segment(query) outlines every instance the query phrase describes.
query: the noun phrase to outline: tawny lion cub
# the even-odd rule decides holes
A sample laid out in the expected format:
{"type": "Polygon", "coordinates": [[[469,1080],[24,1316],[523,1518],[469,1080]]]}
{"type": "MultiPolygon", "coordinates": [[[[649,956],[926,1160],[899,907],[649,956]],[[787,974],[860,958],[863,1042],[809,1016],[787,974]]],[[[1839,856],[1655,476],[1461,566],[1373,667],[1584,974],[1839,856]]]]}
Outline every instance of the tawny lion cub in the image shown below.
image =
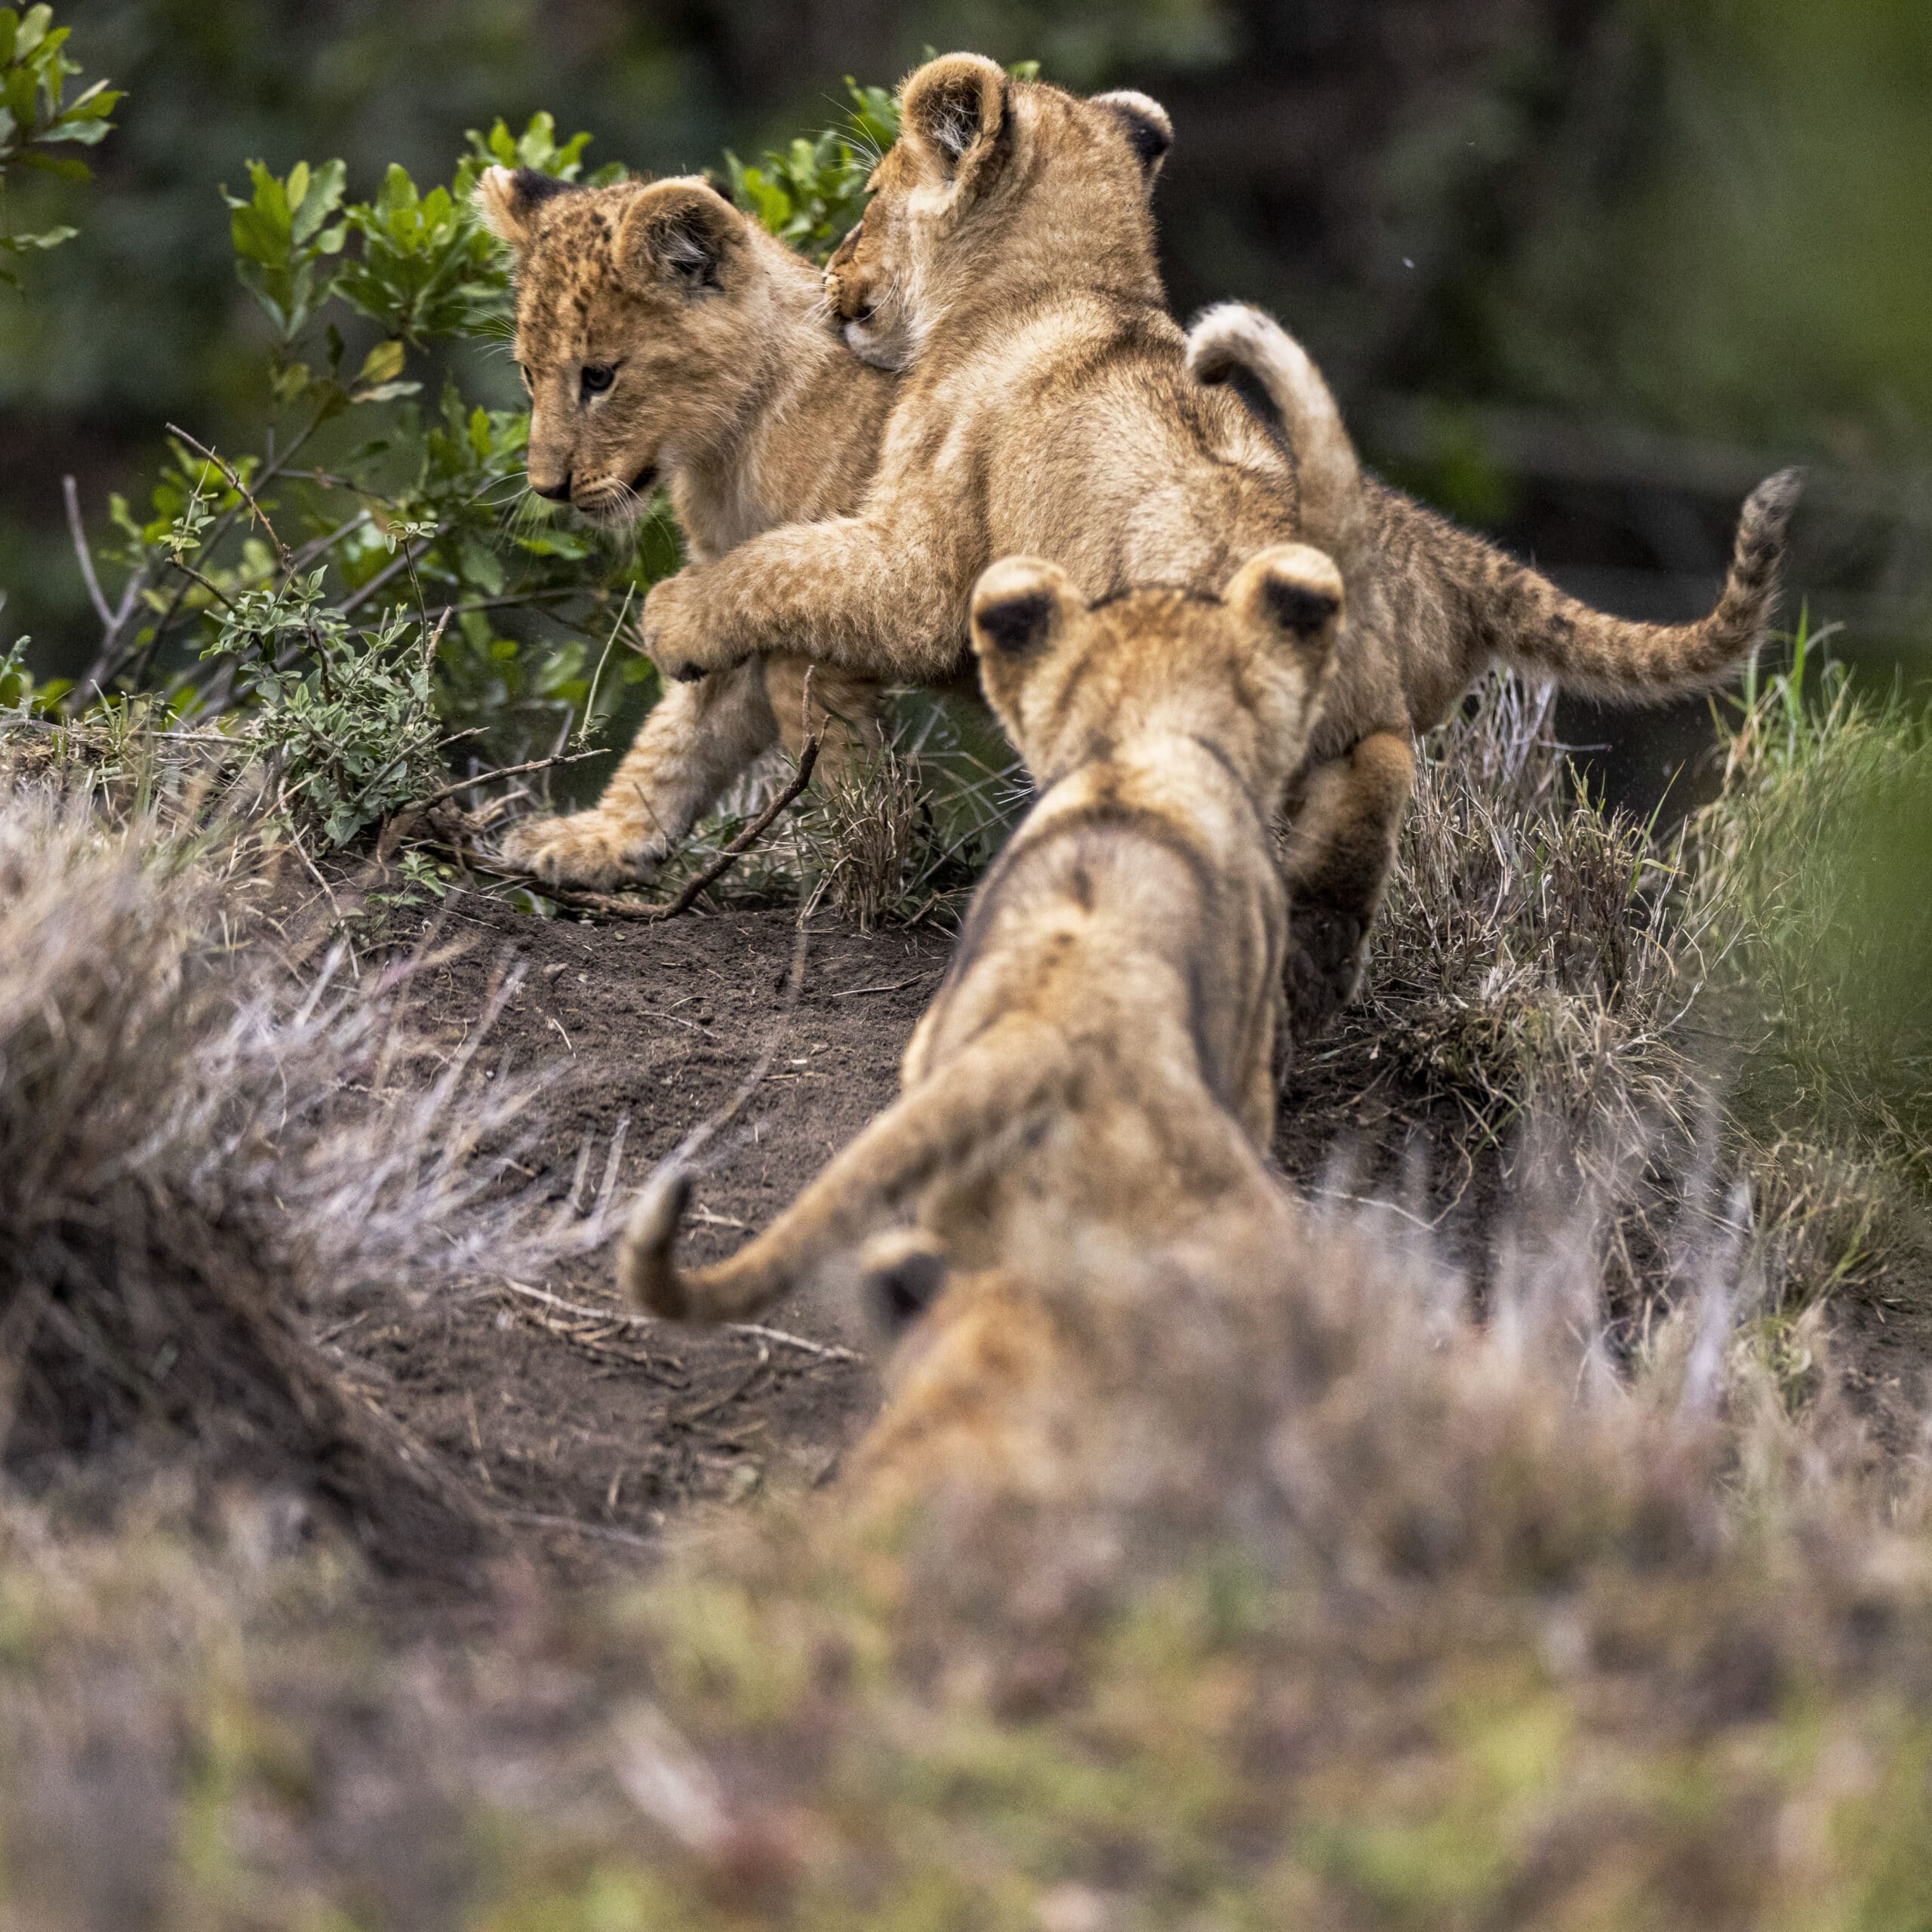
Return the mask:
{"type": "MultiPolygon", "coordinates": [[[[889,377],[854,359],[826,325],[818,272],[698,178],[578,188],[531,171],[491,168],[478,183],[479,206],[516,255],[517,360],[532,401],[528,476],[533,491],[613,530],[634,524],[664,482],[692,558],[709,560],[771,526],[850,510],[870,481],[894,385],[889,377]]],[[[602,890],[645,879],[726,786],[780,738],[795,755],[805,734],[802,660],[776,654],[669,690],[648,717],[595,809],[523,821],[505,838],[506,854],[551,884],[602,890]]],[[[817,672],[812,694],[828,774],[880,742],[878,685],[826,665],[817,672]]]]}
{"type": "Polygon", "coordinates": [[[1278,1192],[1263,1155],[1274,1119],[1273,1060],[1286,914],[1270,827],[1281,786],[1301,755],[1332,673],[1344,590],[1331,561],[1306,546],[1284,545],[1254,557],[1217,597],[1171,589],[1140,590],[1089,607],[1056,565],[1009,558],[986,571],[972,596],[970,632],[986,695],[1038,781],[1041,795],[977,892],[947,974],[904,1056],[902,1098],[851,1143],[773,1225],[724,1263],[687,1272],[672,1257],[689,1177],[665,1172],[641,1195],[620,1247],[619,1278],[629,1294],[657,1313],[703,1321],[745,1317],[886,1229],[908,1223],[936,1262],[970,1271],[998,1264],[1015,1220],[1048,1200],[1072,1223],[1163,1241],[1262,1214],[1278,1192]]]}
{"type": "Polygon", "coordinates": [[[1762,639],[1798,479],[1791,472],[1764,483],[1746,504],[1723,601],[1703,623],[1667,629],[1609,618],[1396,492],[1371,481],[1353,542],[1325,528],[1305,497],[1301,446],[1198,377],[1247,384],[1258,353],[1252,325],[1223,315],[1190,349],[1165,308],[1145,185],[1172,138],[1158,104],[1127,93],[1083,100],[1051,85],[1015,81],[990,60],[955,54],[920,68],[901,89],[901,135],[877,171],[866,217],[829,265],[826,286],[855,352],[903,371],[874,481],[857,515],[768,533],[725,558],[657,585],[644,611],[645,648],[673,675],[718,669],[759,650],[804,648],[854,674],[891,677],[946,660],[963,625],[970,585],[992,557],[1011,550],[1052,558],[1088,598],[1157,581],[1214,592],[1257,551],[1294,537],[1334,555],[1349,586],[1351,637],[1332,698],[1291,795],[1291,986],[1297,1030],[1312,1030],[1352,992],[1413,779],[1412,737],[1440,721],[1477,674],[1498,657],[1575,689],[1638,702],[1718,681],[1762,639]]]}

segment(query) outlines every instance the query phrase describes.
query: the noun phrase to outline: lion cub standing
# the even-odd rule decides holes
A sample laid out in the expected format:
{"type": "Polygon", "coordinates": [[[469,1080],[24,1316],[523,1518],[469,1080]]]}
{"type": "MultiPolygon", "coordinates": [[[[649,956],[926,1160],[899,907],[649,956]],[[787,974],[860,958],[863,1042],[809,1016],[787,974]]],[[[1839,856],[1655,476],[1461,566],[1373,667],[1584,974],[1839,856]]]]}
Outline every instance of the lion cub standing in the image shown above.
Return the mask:
{"type": "MultiPolygon", "coordinates": [[[[516,255],[517,361],[531,397],[531,488],[614,531],[636,521],[663,481],[694,560],[712,559],[768,528],[851,509],[871,480],[894,383],[851,357],[825,326],[818,272],[698,178],[577,187],[530,171],[491,168],[478,186],[484,216],[516,255]]],[[[804,737],[804,662],[776,654],[669,690],[646,719],[595,808],[523,821],[505,839],[506,855],[551,884],[602,889],[645,880],[726,786],[780,738],[795,755],[804,737]]],[[[831,773],[881,742],[878,684],[825,666],[814,677],[813,709],[825,729],[825,768],[831,773]]]]}
{"type": "Polygon", "coordinates": [[[1274,1060],[1286,901],[1270,831],[1281,786],[1301,755],[1331,675],[1344,595],[1339,572],[1322,552],[1290,543],[1254,557],[1218,598],[1168,589],[1134,591],[1089,607],[1054,565],[1008,558],[983,574],[971,603],[971,634],[987,697],[1039,783],[1041,795],[975,894],[948,972],[904,1056],[903,1097],[851,1143],[771,1227],[721,1264],[685,1272],[671,1254],[690,1179],[672,1169],[641,1195],[620,1247],[619,1277],[630,1295],[660,1314],[707,1321],[745,1317],[891,1226],[910,1221],[928,1266],[897,1271],[920,1300],[942,1270],[997,1266],[1015,1231],[1046,1201],[1069,1223],[1135,1240],[1185,1239],[1278,1211],[1281,1193],[1263,1155],[1274,1121],[1274,1060]]]}

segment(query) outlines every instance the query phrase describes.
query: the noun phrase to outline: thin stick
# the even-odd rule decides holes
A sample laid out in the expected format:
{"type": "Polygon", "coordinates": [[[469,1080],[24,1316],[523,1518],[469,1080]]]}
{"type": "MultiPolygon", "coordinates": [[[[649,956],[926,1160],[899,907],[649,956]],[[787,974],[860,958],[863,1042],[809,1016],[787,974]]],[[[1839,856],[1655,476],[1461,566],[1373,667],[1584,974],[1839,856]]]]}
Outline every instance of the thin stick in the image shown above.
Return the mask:
{"type": "Polygon", "coordinates": [[[165,426],[170,433],[176,436],[217,467],[232,486],[246,502],[274,543],[285,569],[288,567],[291,553],[257,500],[235,469],[211,448],[174,424],[169,423],[165,426]]]}
{"type": "Polygon", "coordinates": [[[549,757],[475,775],[445,786],[419,802],[415,809],[423,810],[470,787],[548,768],[552,766],[606,755],[601,747],[590,750],[549,757]]]}
{"type": "Polygon", "coordinates": [[[423,540],[418,550],[405,544],[398,554],[339,607],[339,614],[344,617],[351,615],[401,572],[412,567],[420,556],[426,554],[444,532],[440,525],[434,535],[423,540]]]}
{"type": "Polygon", "coordinates": [[[201,586],[231,612],[238,609],[231,598],[201,571],[178,557],[170,557],[167,561],[187,577],[201,586]]]}
{"type": "Polygon", "coordinates": [[[819,1343],[791,1333],[755,1324],[734,1323],[724,1324],[730,1331],[798,1349],[821,1358],[863,1364],[867,1358],[859,1352],[838,1345],[819,1343]]]}
{"type": "Polygon", "coordinates": [[[690,909],[701,893],[730,869],[806,788],[819,754],[821,739],[816,734],[804,745],[795,777],[767,808],[669,902],[644,902],[628,896],[579,891],[544,882],[537,875],[503,866],[456,845],[451,848],[475,871],[521,885],[568,908],[595,912],[605,916],[656,922],[678,916],[690,909]]]}
{"type": "Polygon", "coordinates": [[[635,585],[627,587],[625,600],[613,625],[604,651],[599,660],[586,697],[581,733],[587,737],[592,723],[595,696],[610,654],[627,614],[635,589],[635,585]]]}
{"type": "MultiPolygon", "coordinates": [[[[661,1332],[663,1325],[658,1319],[614,1308],[599,1309],[565,1300],[544,1289],[506,1278],[499,1285],[558,1312],[622,1328],[661,1332]]],[[[731,1323],[720,1325],[728,1331],[788,1347],[823,1358],[862,1363],[867,1358],[858,1352],[835,1344],[821,1343],[786,1331],[754,1324],[731,1323]]]]}
{"type": "Polygon", "coordinates": [[[99,582],[82,520],[75,478],[70,474],[63,476],[63,492],[69,531],[90,598],[105,629],[111,631],[115,620],[99,582]]]}

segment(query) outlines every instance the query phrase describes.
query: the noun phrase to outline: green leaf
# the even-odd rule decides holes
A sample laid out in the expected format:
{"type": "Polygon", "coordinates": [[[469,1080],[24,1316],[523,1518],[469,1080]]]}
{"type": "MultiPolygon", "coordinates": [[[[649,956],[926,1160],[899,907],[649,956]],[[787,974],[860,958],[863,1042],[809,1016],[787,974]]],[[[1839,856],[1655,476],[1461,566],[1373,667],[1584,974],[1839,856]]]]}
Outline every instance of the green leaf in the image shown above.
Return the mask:
{"type": "Polygon", "coordinates": [[[14,60],[25,62],[45,38],[51,24],[51,6],[42,4],[31,7],[20,20],[15,32],[12,56],[14,60]]]}
{"type": "Polygon", "coordinates": [[[43,251],[51,249],[75,238],[79,231],[69,225],[38,232],[0,237],[0,248],[17,252],[29,248],[43,251]]]}
{"type": "Polygon", "coordinates": [[[388,383],[393,381],[400,374],[405,363],[405,346],[400,340],[391,340],[378,343],[369,351],[355,380],[358,385],[388,383]]]}
{"type": "Polygon", "coordinates": [[[42,155],[29,151],[17,156],[20,165],[71,180],[85,180],[91,178],[91,171],[86,164],[75,158],[42,155]]]}

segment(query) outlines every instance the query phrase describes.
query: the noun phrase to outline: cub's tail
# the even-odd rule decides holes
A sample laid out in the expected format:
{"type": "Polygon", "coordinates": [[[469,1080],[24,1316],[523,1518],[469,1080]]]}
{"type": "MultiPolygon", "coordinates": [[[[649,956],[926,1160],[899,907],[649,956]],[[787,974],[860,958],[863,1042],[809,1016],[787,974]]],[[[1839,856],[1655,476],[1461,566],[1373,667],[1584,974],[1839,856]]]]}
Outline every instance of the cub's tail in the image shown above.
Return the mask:
{"type": "Polygon", "coordinates": [[[1373,538],[1358,458],[1327,382],[1299,343],[1269,316],[1246,304],[1226,302],[1205,310],[1187,334],[1186,365],[1190,375],[1205,384],[1229,383],[1291,454],[1297,471],[1302,540],[1328,552],[1353,588],[1373,538]]]}
{"type": "Polygon", "coordinates": [[[1470,552],[1463,579],[1468,642],[1473,657],[1490,654],[1537,677],[1552,678],[1567,690],[1610,700],[1641,703],[1718,684],[1761,645],[1776,603],[1789,521],[1802,487],[1803,471],[1790,468],[1761,482],[1743,506],[1727,578],[1715,610],[1700,621],[1675,626],[1644,623],[1612,617],[1566,595],[1546,578],[1464,533],[1456,533],[1470,552]]]}
{"type": "Polygon", "coordinates": [[[943,1174],[967,1180],[1031,1126],[1063,1085],[1059,1057],[1036,1037],[977,1049],[883,1112],[832,1161],[771,1226],[721,1263],[687,1272],[676,1266],[673,1251],[692,1183],[689,1170],[669,1164],[651,1178],[638,1198],[618,1247],[619,1287],[635,1303],[661,1316],[705,1324],[742,1318],[765,1306],[914,1207],[924,1188],[943,1174]]]}

